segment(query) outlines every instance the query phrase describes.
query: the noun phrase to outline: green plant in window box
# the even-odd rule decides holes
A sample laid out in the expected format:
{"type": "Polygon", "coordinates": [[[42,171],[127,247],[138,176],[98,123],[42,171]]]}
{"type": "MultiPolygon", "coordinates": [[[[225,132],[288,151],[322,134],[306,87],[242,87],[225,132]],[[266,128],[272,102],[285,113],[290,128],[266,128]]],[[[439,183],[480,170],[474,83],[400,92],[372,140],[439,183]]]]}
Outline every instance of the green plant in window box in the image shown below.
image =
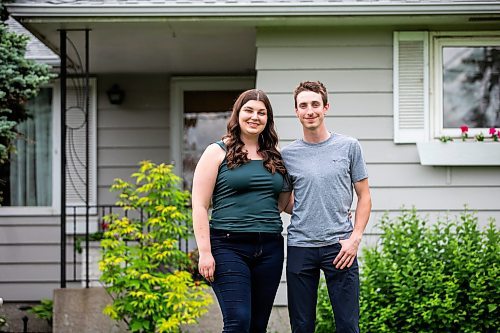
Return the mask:
{"type": "Polygon", "coordinates": [[[476,141],[481,142],[483,142],[485,138],[482,132],[476,135],[475,136],[476,141]]]}
{"type": "Polygon", "coordinates": [[[449,136],[441,136],[439,139],[441,142],[446,143],[446,142],[453,141],[453,139],[449,136]]]}
{"type": "Polygon", "coordinates": [[[500,131],[499,129],[497,132],[497,129],[493,127],[489,129],[489,133],[493,141],[497,142],[499,141],[500,131]]]}
{"type": "Polygon", "coordinates": [[[192,265],[189,256],[179,248],[179,239],[186,239],[192,235],[191,212],[189,208],[190,192],[179,190],[179,184],[181,179],[172,172],[172,166],[163,164],[157,165],[148,161],[140,163],[140,170],[132,175],[136,182],[127,182],[116,178],[111,190],[120,191],[118,204],[127,214],[120,216],[116,214],[105,215],[104,220],[109,225],[101,242],[102,259],[99,263],[99,268],[102,272],[101,280],[114,300],[103,311],[113,319],[125,322],[131,332],[179,332],[182,324],[194,324],[201,315],[205,313],[212,300],[206,290],[207,286],[199,281],[194,281],[189,270],[192,265]],[[135,212],[143,212],[144,220],[133,218],[135,212]]]}
{"type": "MultiPolygon", "coordinates": [[[[499,140],[500,134],[500,130],[497,130],[497,129],[493,127],[489,129],[489,132],[491,141],[496,142],[500,141],[499,140]]],[[[460,127],[461,133],[461,140],[465,142],[469,140],[468,130],[469,130],[468,126],[464,125],[460,127]]],[[[439,136],[439,140],[444,143],[454,141],[452,137],[444,135],[440,137],[439,136]]],[[[485,138],[484,134],[481,132],[473,137],[478,142],[484,142],[485,138]]]]}

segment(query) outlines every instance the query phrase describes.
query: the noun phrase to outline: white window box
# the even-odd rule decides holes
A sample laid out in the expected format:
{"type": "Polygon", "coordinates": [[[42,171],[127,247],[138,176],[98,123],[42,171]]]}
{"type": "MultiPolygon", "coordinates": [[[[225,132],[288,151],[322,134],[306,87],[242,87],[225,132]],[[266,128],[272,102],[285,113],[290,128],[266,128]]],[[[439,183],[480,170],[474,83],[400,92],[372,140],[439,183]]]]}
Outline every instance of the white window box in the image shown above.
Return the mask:
{"type": "Polygon", "coordinates": [[[418,142],[417,147],[421,165],[448,166],[500,166],[500,142],[451,142],[443,143],[439,141],[431,142],[418,142]]]}

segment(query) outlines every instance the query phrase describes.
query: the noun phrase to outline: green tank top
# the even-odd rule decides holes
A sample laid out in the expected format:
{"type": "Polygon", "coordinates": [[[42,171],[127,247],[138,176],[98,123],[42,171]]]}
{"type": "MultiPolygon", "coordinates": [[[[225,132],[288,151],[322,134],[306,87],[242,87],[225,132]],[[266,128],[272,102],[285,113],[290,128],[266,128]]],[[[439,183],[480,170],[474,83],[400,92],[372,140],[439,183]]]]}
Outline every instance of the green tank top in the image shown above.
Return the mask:
{"type": "MultiPolygon", "coordinates": [[[[264,166],[262,160],[254,160],[233,169],[228,168],[226,158],[220,165],[212,198],[213,209],[210,224],[211,228],[227,230],[238,232],[282,232],[282,222],[278,208],[278,198],[284,187],[284,176],[277,172],[271,174],[264,166]]],[[[225,144],[220,141],[216,143],[226,151],[225,144]]]]}

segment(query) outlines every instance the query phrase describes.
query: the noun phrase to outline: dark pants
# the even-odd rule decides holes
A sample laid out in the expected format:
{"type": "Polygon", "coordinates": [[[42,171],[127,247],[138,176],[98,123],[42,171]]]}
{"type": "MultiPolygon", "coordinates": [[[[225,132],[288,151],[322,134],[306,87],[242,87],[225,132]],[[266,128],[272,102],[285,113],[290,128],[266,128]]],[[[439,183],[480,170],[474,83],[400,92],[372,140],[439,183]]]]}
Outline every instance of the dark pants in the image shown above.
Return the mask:
{"type": "Polygon", "coordinates": [[[275,297],[281,278],[284,256],[284,244],[282,235],[278,233],[244,233],[226,232],[219,230],[211,230],[211,241],[212,253],[216,262],[214,281],[212,285],[222,311],[224,324],[223,332],[247,333],[265,333],[275,297]]]}
{"type": "Polygon", "coordinates": [[[359,272],[357,258],[350,268],[336,269],[332,262],[341,249],[340,243],[323,247],[287,247],[287,280],[288,300],[290,320],[293,333],[313,333],[315,328],[317,293],[320,276],[320,270],[324,271],[330,300],[333,308],[337,333],[359,333],[359,272]]]}

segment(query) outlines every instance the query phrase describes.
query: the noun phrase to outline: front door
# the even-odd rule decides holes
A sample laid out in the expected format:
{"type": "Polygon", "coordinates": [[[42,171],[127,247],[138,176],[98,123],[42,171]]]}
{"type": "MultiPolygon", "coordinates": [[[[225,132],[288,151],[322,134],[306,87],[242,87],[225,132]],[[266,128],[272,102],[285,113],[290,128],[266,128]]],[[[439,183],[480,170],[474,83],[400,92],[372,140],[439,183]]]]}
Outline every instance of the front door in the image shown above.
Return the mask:
{"type": "Polygon", "coordinates": [[[255,77],[174,77],[171,82],[171,125],[170,129],[171,137],[171,153],[172,161],[175,165],[175,172],[183,178],[184,189],[191,190],[194,171],[198,161],[207,146],[219,140],[226,132],[226,125],[231,113],[233,104],[241,92],[255,87],[255,77]]]}

